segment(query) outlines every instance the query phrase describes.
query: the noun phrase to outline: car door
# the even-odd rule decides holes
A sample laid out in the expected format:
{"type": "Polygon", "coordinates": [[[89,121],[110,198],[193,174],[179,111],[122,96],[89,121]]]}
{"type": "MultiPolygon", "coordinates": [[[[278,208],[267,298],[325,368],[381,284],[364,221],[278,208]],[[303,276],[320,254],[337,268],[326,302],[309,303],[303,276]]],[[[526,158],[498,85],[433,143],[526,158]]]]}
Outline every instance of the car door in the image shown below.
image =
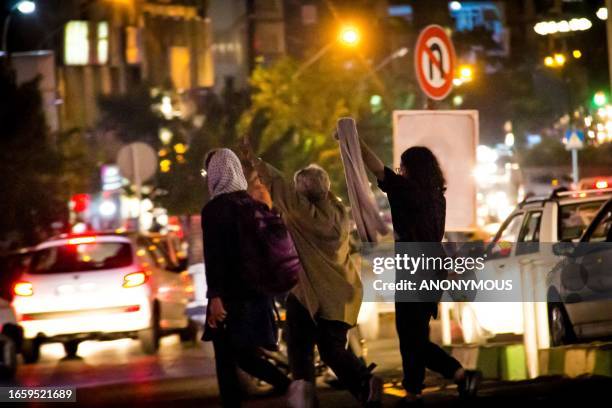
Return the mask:
{"type": "Polygon", "coordinates": [[[574,325],[583,325],[582,331],[588,336],[612,334],[612,202],[608,202],[597,215],[587,230],[576,250],[579,256],[575,257],[573,268],[567,268],[568,273],[579,274],[584,287],[579,291],[574,291],[570,299],[569,295],[565,297],[566,309],[574,325]]]}
{"type": "Polygon", "coordinates": [[[151,249],[155,252],[157,259],[163,263],[159,265],[159,272],[160,282],[164,282],[159,287],[159,298],[163,303],[162,310],[162,327],[174,328],[179,327],[184,327],[186,323],[186,316],[185,309],[188,302],[188,295],[187,290],[189,277],[186,271],[182,271],[179,267],[177,260],[173,256],[174,252],[170,249],[168,240],[164,236],[152,238],[150,243],[151,249]]]}
{"type": "MultiPolygon", "coordinates": [[[[510,279],[505,276],[511,276],[519,267],[513,257],[525,215],[522,210],[511,215],[504,223],[498,232],[494,240],[488,247],[486,253],[485,269],[482,275],[487,279],[510,279]]],[[[521,303],[517,302],[472,302],[471,308],[481,328],[493,334],[508,333],[522,333],[522,314],[521,303]]]]}

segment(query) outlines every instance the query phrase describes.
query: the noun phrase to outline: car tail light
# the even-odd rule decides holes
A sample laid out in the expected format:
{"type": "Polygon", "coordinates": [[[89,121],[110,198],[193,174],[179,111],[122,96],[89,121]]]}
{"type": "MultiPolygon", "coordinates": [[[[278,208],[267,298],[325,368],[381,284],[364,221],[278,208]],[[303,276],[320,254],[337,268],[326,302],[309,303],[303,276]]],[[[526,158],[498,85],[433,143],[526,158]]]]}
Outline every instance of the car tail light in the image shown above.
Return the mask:
{"type": "Polygon", "coordinates": [[[23,297],[32,296],[33,294],[33,286],[31,282],[21,281],[22,282],[17,282],[13,287],[13,291],[14,295],[19,296],[25,296],[23,297]]]}
{"type": "Polygon", "coordinates": [[[136,272],[130,273],[124,276],[123,287],[128,288],[136,287],[145,284],[149,276],[143,271],[136,272]]]}
{"type": "Polygon", "coordinates": [[[609,187],[609,185],[608,181],[604,180],[598,180],[597,182],[596,180],[595,187],[597,189],[605,189],[609,187]]]}

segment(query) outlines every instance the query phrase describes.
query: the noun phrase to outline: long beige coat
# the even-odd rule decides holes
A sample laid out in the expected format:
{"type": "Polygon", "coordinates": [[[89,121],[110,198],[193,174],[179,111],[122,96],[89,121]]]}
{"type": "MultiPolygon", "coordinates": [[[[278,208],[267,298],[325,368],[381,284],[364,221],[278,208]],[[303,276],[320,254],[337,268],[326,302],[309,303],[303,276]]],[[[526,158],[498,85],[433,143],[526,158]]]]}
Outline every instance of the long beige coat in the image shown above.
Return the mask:
{"type": "Polygon", "coordinates": [[[347,211],[338,198],[330,193],[326,199],[314,204],[295,190],[293,181],[287,181],[280,172],[270,165],[266,165],[266,172],[261,172],[262,179],[269,189],[274,207],[280,212],[294,240],[305,272],[296,287],[292,292],[314,317],[345,322],[352,326],[356,324],[363,294],[363,289],[359,274],[359,259],[357,255],[351,255],[350,236],[350,219],[347,211]]]}

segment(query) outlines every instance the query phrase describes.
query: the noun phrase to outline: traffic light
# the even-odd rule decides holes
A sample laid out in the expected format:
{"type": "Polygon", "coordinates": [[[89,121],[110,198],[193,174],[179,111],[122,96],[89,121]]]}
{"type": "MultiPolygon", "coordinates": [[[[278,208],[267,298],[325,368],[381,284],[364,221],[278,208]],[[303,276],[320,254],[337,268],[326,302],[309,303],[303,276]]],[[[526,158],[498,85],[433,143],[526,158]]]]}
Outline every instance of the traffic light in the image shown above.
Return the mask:
{"type": "Polygon", "coordinates": [[[601,107],[606,105],[608,100],[607,96],[603,91],[599,91],[594,94],[593,99],[593,104],[598,107],[601,107]]]}

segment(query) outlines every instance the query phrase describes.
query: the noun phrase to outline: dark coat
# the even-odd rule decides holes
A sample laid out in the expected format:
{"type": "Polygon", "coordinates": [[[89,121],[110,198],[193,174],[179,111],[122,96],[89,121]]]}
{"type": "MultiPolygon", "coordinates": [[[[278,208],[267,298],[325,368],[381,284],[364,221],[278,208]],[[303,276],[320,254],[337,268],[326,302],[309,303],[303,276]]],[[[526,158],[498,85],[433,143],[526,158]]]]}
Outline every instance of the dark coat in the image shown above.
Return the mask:
{"type": "Polygon", "coordinates": [[[273,349],[276,347],[276,329],[273,305],[273,299],[256,291],[250,278],[246,275],[244,266],[249,260],[244,257],[241,250],[243,241],[256,239],[254,229],[248,221],[244,206],[239,201],[252,200],[245,190],[219,195],[205,205],[202,211],[202,227],[204,238],[204,256],[208,289],[207,298],[221,297],[228,314],[222,328],[213,329],[205,325],[204,340],[212,340],[217,330],[226,330],[229,337],[235,347],[261,347],[273,349]]]}

